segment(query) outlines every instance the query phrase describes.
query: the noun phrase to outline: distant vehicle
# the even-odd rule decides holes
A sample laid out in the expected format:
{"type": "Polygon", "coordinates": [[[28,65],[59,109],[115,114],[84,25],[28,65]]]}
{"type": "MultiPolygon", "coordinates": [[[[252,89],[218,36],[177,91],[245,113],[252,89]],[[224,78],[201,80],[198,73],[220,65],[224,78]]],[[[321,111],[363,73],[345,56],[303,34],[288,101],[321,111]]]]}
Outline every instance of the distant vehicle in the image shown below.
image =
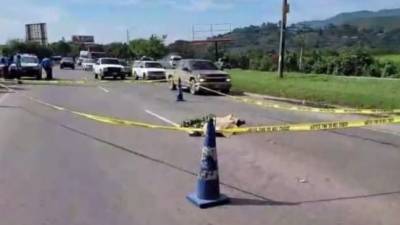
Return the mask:
{"type": "Polygon", "coordinates": [[[63,57],[60,62],[60,69],[69,68],[73,70],[75,69],[75,63],[73,58],[71,57],[63,57]]]}
{"type": "Polygon", "coordinates": [[[148,79],[166,79],[166,72],[162,65],[158,62],[154,61],[136,61],[133,66],[132,71],[133,76],[134,76],[136,80],[140,78],[145,80],[148,79]]]}
{"type": "Polygon", "coordinates": [[[127,75],[125,76],[130,76],[128,77],[132,76],[132,67],[127,61],[123,60],[119,60],[120,63],[123,67],[123,72],[127,75]]]}
{"type": "Polygon", "coordinates": [[[62,58],[61,56],[52,56],[51,59],[53,62],[54,63],[59,64],[57,63],[61,63],[59,62],[63,59],[62,58]]]}
{"type": "Polygon", "coordinates": [[[19,54],[21,62],[21,67],[22,68],[18,69],[16,64],[18,55],[13,56],[13,62],[10,64],[9,69],[9,74],[10,78],[18,78],[18,79],[23,76],[34,77],[38,80],[42,79],[42,68],[38,58],[36,55],[28,54],[19,54]]]}
{"type": "Polygon", "coordinates": [[[115,79],[118,77],[122,79],[125,79],[126,75],[123,71],[123,67],[120,63],[118,59],[114,58],[101,58],[99,59],[98,59],[93,69],[95,75],[95,79],[101,78],[102,80],[106,77],[112,77],[115,79]]]}
{"type": "Polygon", "coordinates": [[[182,82],[182,86],[189,89],[191,94],[195,95],[203,90],[199,87],[204,87],[210,89],[216,90],[225,93],[229,93],[231,86],[231,79],[228,73],[220,70],[216,67],[214,63],[208,60],[194,59],[185,59],[180,61],[177,67],[173,72],[173,75],[169,74],[168,77],[171,89],[175,89],[179,78],[180,78],[182,82]]]}
{"type": "Polygon", "coordinates": [[[151,57],[146,56],[142,56],[140,59],[140,61],[153,61],[155,60],[151,57]]]}
{"type": "Polygon", "coordinates": [[[182,57],[178,55],[174,54],[171,54],[166,56],[162,59],[160,61],[164,67],[164,68],[169,69],[174,69],[182,59],[182,57]]]}
{"type": "Polygon", "coordinates": [[[80,51],[79,57],[77,61],[77,63],[80,67],[81,66],[84,59],[93,59],[98,60],[96,59],[102,58],[106,56],[106,53],[104,52],[85,51],[80,51]]]}
{"type": "Polygon", "coordinates": [[[175,68],[182,59],[182,57],[177,55],[171,55],[169,58],[169,63],[172,68],[175,68]]]}
{"type": "Polygon", "coordinates": [[[88,71],[92,71],[96,63],[96,60],[94,59],[83,59],[81,66],[82,66],[83,70],[88,71]]]}
{"type": "Polygon", "coordinates": [[[227,69],[231,69],[232,67],[230,63],[225,61],[220,58],[215,64],[218,68],[218,69],[222,70],[227,69]]]}

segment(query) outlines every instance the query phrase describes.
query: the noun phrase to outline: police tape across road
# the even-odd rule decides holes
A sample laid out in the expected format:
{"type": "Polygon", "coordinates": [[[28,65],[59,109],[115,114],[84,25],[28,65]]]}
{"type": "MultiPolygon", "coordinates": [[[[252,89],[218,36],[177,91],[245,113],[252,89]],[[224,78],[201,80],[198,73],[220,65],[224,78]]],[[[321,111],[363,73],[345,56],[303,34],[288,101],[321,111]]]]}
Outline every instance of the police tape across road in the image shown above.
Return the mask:
{"type": "Polygon", "coordinates": [[[282,110],[295,111],[306,112],[323,113],[346,114],[364,114],[368,115],[379,114],[400,114],[400,109],[387,110],[381,109],[360,109],[338,108],[318,108],[314,107],[296,106],[292,106],[274,103],[270,103],[265,101],[253,98],[247,97],[240,97],[234,96],[227,94],[208,88],[201,86],[198,87],[210,92],[220,95],[225,96],[237,101],[249,104],[260,106],[266,108],[273,108],[282,110]]]}
{"type": "MultiPolygon", "coordinates": [[[[67,80],[63,79],[61,80],[22,80],[18,81],[19,84],[26,85],[49,85],[68,86],[97,86],[95,85],[96,81],[82,80],[67,80]]],[[[166,82],[165,78],[164,80],[125,80],[122,82],[127,83],[136,84],[136,83],[140,84],[141,83],[159,83],[166,82]]],[[[98,81],[101,83],[110,83],[114,81],[107,80],[98,81]]],[[[8,82],[6,80],[2,79],[1,78],[0,82],[4,83],[8,82]]],[[[8,81],[11,82],[15,82],[12,80],[8,81]]]]}
{"type": "MultiPolygon", "coordinates": [[[[375,125],[383,125],[400,123],[400,116],[393,116],[389,117],[376,119],[356,120],[329,122],[305,123],[261,126],[233,128],[228,129],[218,130],[219,133],[226,134],[227,136],[232,135],[236,135],[256,133],[265,133],[288,132],[311,131],[320,131],[350,128],[357,128],[375,125]]],[[[128,126],[162,130],[177,131],[189,133],[203,133],[203,129],[197,128],[190,128],[158,125],[136,121],[88,113],[72,110],[64,107],[49,103],[25,94],[21,93],[22,96],[34,102],[52,109],[54,110],[67,112],[81,117],[87,119],[106,124],[120,126],[128,126]]],[[[15,90],[4,85],[0,85],[11,91],[15,91],[15,90]]]]}

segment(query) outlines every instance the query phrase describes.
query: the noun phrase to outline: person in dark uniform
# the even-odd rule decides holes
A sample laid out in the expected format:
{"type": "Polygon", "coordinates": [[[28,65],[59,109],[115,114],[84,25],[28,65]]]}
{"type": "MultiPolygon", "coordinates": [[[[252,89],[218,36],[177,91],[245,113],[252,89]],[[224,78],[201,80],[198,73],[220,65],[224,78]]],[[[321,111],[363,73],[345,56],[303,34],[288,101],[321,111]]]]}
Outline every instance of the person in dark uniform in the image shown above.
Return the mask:
{"type": "Polygon", "coordinates": [[[6,58],[2,58],[1,61],[2,66],[3,64],[2,72],[2,76],[5,78],[7,78],[8,70],[8,64],[6,58]]]}
{"type": "Polygon", "coordinates": [[[46,79],[49,80],[53,79],[52,68],[52,61],[48,58],[44,58],[42,61],[42,66],[46,73],[46,79]]]}

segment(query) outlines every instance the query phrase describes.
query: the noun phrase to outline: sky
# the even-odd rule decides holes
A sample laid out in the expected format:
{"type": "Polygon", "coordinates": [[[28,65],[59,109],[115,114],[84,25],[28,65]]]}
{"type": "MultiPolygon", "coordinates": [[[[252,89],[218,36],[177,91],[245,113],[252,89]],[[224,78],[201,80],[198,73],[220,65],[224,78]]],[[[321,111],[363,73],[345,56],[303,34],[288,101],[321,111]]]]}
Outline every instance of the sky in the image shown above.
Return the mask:
{"type": "MultiPolygon", "coordinates": [[[[57,41],[63,38],[70,40],[72,35],[94,35],[97,43],[123,42],[127,40],[127,30],[129,30],[130,38],[146,38],[153,34],[160,35],[167,35],[167,43],[179,39],[192,40],[193,36],[192,28],[195,24],[195,30],[211,31],[208,24],[230,24],[215,26],[214,30],[228,30],[232,28],[250,25],[258,25],[264,22],[278,22],[280,17],[282,0],[14,0],[10,1],[0,0],[0,43],[4,43],[8,40],[17,38],[24,39],[25,35],[25,24],[43,22],[47,23],[49,42],[57,41]]],[[[302,21],[328,18],[342,12],[346,12],[362,10],[376,10],[392,8],[400,8],[400,1],[396,0],[289,0],[291,11],[289,15],[289,24],[302,21]]],[[[212,32],[196,33],[196,39],[200,39],[212,32]]]]}

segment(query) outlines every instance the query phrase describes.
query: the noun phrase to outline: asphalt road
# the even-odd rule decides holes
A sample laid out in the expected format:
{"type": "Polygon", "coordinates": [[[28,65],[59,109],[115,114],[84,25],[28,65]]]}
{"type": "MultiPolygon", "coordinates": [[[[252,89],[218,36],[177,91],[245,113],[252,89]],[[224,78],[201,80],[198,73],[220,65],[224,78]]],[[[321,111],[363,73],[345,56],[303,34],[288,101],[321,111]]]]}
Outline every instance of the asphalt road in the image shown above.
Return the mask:
{"type": "MultiPolygon", "coordinates": [[[[222,192],[232,198],[232,204],[205,210],[200,210],[189,203],[184,197],[194,190],[203,139],[191,137],[184,133],[139,128],[112,126],[84,119],[65,112],[55,111],[23,98],[22,94],[29,95],[51,103],[83,112],[100,114],[164,125],[211,113],[218,115],[233,114],[247,121],[249,125],[264,124],[280,124],[284,122],[301,122],[353,118],[354,116],[340,116],[268,110],[235,102],[225,97],[184,95],[186,102],[176,103],[176,93],[169,91],[166,84],[129,84],[117,80],[88,87],[37,85],[18,85],[18,92],[0,96],[0,225],[93,225],[162,224],[166,225],[193,224],[206,225],[235,224],[325,225],[336,224],[367,225],[371,224],[398,225],[400,220],[400,136],[385,129],[353,129],[324,132],[313,132],[246,135],[217,139],[222,192]]],[[[55,78],[94,80],[90,72],[64,70],[55,70],[55,78]]],[[[399,130],[399,126],[390,126],[390,130],[399,130]]]]}

